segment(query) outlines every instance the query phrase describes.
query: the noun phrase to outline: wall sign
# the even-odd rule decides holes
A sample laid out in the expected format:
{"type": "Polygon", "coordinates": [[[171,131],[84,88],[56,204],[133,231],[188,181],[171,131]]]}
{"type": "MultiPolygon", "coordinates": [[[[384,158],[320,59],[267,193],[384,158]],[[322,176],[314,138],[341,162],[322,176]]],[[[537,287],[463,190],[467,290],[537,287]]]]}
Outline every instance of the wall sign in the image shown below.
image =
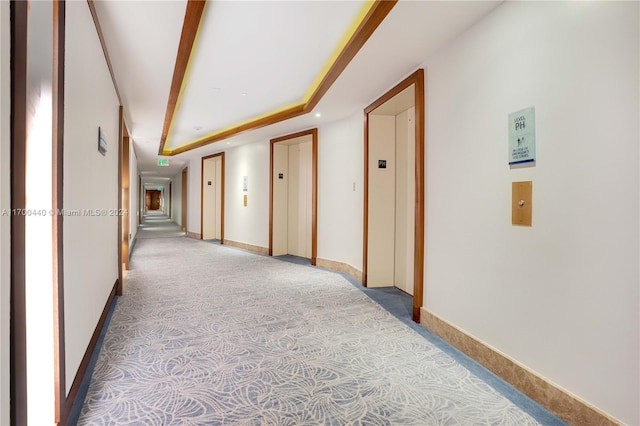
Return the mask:
{"type": "Polygon", "coordinates": [[[243,192],[248,192],[248,176],[243,176],[243,192]]]}
{"type": "Polygon", "coordinates": [[[533,106],[525,109],[509,114],[509,165],[531,162],[535,162],[535,110],[533,106]]]}
{"type": "Polygon", "coordinates": [[[378,160],[378,168],[386,168],[386,160],[378,160]]]}
{"type": "Polygon", "coordinates": [[[98,151],[104,156],[105,156],[107,151],[107,142],[106,137],[104,133],[99,126],[98,151]]]}

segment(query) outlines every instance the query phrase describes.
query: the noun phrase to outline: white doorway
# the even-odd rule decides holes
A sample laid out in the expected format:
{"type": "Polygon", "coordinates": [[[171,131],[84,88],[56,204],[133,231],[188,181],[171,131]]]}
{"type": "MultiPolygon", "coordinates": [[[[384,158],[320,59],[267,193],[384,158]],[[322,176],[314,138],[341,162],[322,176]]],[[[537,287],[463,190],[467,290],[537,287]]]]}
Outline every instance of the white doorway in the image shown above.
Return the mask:
{"type": "Polygon", "coordinates": [[[316,143],[317,131],[313,130],[277,139],[272,141],[271,156],[271,206],[270,237],[270,252],[272,256],[291,255],[309,259],[315,265],[315,222],[316,212],[315,203],[316,191],[315,186],[316,160],[316,143]]]}
{"type": "Polygon", "coordinates": [[[415,165],[415,119],[414,88],[413,84],[369,113],[368,121],[369,131],[369,201],[368,246],[369,263],[367,281],[368,287],[379,287],[394,286],[413,296],[414,243],[415,165]]]}
{"type": "Polygon", "coordinates": [[[201,189],[202,195],[201,228],[201,238],[204,240],[218,240],[223,241],[224,217],[224,153],[220,153],[202,158],[202,176],[201,189]]]}

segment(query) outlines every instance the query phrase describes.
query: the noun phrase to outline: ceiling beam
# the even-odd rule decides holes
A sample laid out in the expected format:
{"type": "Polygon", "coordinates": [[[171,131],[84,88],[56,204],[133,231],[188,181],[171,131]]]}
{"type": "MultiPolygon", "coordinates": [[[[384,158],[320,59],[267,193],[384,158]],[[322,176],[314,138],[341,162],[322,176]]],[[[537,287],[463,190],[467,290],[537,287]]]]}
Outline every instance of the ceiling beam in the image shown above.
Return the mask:
{"type": "Polygon", "coordinates": [[[194,44],[206,2],[206,0],[188,0],[181,35],[170,91],[160,143],[159,150],[159,155],[163,155],[166,141],[173,119],[186,71],[194,44]]]}
{"type": "MultiPolygon", "coordinates": [[[[256,129],[287,120],[311,112],[341,74],[399,0],[376,0],[369,11],[333,63],[324,77],[307,102],[245,123],[206,137],[189,144],[181,146],[172,150],[165,150],[165,144],[174,114],[184,75],[184,69],[179,76],[179,83],[176,87],[176,74],[178,70],[178,61],[177,61],[162,135],[159,150],[159,155],[175,155],[217,142],[250,130],[256,129]]],[[[187,15],[185,21],[177,60],[185,60],[184,68],[188,62],[189,56],[181,58],[185,36],[185,29],[187,25],[187,15]]],[[[200,19],[200,14],[195,28],[188,29],[194,33],[189,46],[184,46],[184,50],[190,55],[200,19]]]]}

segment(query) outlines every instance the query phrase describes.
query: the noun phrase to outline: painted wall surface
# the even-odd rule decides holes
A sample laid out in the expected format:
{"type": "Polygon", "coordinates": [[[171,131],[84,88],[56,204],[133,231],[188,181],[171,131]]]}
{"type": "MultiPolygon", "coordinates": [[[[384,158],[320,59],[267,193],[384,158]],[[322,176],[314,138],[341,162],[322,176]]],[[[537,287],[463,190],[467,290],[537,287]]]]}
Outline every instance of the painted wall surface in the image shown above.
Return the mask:
{"type": "Polygon", "coordinates": [[[320,126],[318,132],[318,250],[317,257],[342,262],[362,270],[363,212],[363,175],[364,137],[363,114],[361,109],[348,118],[320,126]]]}
{"type": "Polygon", "coordinates": [[[635,2],[507,2],[425,63],[427,79],[425,308],[625,423],[640,424],[639,402],[639,196],[639,4],[635,2]],[[535,106],[537,166],[510,170],[507,153],[507,114],[531,106],[535,106]],[[525,180],[533,181],[533,227],[511,226],[511,182],[525,180]]]}
{"type": "Polygon", "coordinates": [[[369,172],[368,244],[367,286],[372,287],[393,286],[394,282],[395,234],[396,163],[395,156],[396,116],[377,115],[369,115],[369,158],[368,162],[369,172]],[[386,167],[380,168],[379,161],[386,161],[386,167]]]}
{"type": "Polygon", "coordinates": [[[129,179],[129,206],[124,208],[129,208],[130,230],[130,242],[129,247],[131,251],[131,243],[134,239],[137,233],[139,223],[138,198],[139,184],[137,158],[133,143],[133,139],[130,139],[130,145],[129,149],[130,155],[129,166],[130,164],[129,179]]]}
{"type": "Polygon", "coordinates": [[[269,243],[269,140],[258,142],[237,147],[226,151],[225,158],[225,239],[267,248],[269,243]],[[243,176],[248,176],[248,203],[246,208],[243,204],[243,176]]]}
{"type": "MultiPolygon", "coordinates": [[[[118,101],[89,9],[85,2],[68,2],[66,9],[65,111],[64,183],[64,209],[118,209],[118,101]],[[101,155],[97,149],[99,125],[105,133],[108,145],[106,156],[101,155]]],[[[66,385],[68,391],[118,274],[117,249],[118,245],[117,216],[82,216],[64,218],[64,264],[66,363],[66,385]]]]}
{"type": "Polygon", "coordinates": [[[172,178],[172,195],[173,199],[172,204],[173,216],[172,218],[178,225],[182,226],[182,172],[180,172],[173,177],[172,178]]]}
{"type": "MultiPolygon", "coordinates": [[[[10,341],[9,337],[10,323],[10,215],[1,214],[0,219],[0,424],[5,425],[10,424],[10,341]]],[[[0,99],[0,211],[11,209],[10,200],[10,96],[2,95],[0,99]]],[[[4,94],[10,93],[10,19],[9,2],[0,2],[0,92],[4,94]]]]}

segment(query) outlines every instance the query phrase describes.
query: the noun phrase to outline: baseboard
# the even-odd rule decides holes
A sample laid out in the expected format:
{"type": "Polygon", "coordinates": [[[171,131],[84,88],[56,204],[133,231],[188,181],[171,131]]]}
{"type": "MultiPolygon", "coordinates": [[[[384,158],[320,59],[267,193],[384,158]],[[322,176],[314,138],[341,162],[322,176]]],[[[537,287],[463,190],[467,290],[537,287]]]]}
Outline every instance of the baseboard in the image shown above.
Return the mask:
{"type": "Polygon", "coordinates": [[[186,233],[187,237],[188,237],[196,239],[201,239],[201,235],[200,233],[188,232],[186,233]]]}
{"type": "Polygon", "coordinates": [[[562,389],[493,348],[473,337],[422,307],[420,323],[450,343],[525,394],[572,425],[622,425],[622,423],[574,395],[562,389]]]}
{"type": "Polygon", "coordinates": [[[109,295],[98,322],[82,359],[66,400],[64,410],[60,423],[61,425],[65,425],[77,396],[82,382],[87,371],[88,366],[95,348],[106,319],[110,308],[114,300],[116,294],[116,290],[118,286],[118,282],[117,278],[109,295]]]}
{"type": "Polygon", "coordinates": [[[130,241],[129,248],[129,257],[130,259],[134,251],[137,241],[137,235],[133,237],[134,238],[130,241]]]}
{"type": "Polygon", "coordinates": [[[227,239],[224,239],[222,244],[234,247],[243,249],[254,252],[264,255],[269,255],[269,249],[264,247],[249,244],[235,241],[227,239]]]}
{"type": "Polygon", "coordinates": [[[321,267],[335,271],[342,272],[347,274],[354,278],[358,282],[362,283],[362,271],[361,271],[349,264],[341,262],[320,258],[316,258],[316,266],[321,267]]]}

